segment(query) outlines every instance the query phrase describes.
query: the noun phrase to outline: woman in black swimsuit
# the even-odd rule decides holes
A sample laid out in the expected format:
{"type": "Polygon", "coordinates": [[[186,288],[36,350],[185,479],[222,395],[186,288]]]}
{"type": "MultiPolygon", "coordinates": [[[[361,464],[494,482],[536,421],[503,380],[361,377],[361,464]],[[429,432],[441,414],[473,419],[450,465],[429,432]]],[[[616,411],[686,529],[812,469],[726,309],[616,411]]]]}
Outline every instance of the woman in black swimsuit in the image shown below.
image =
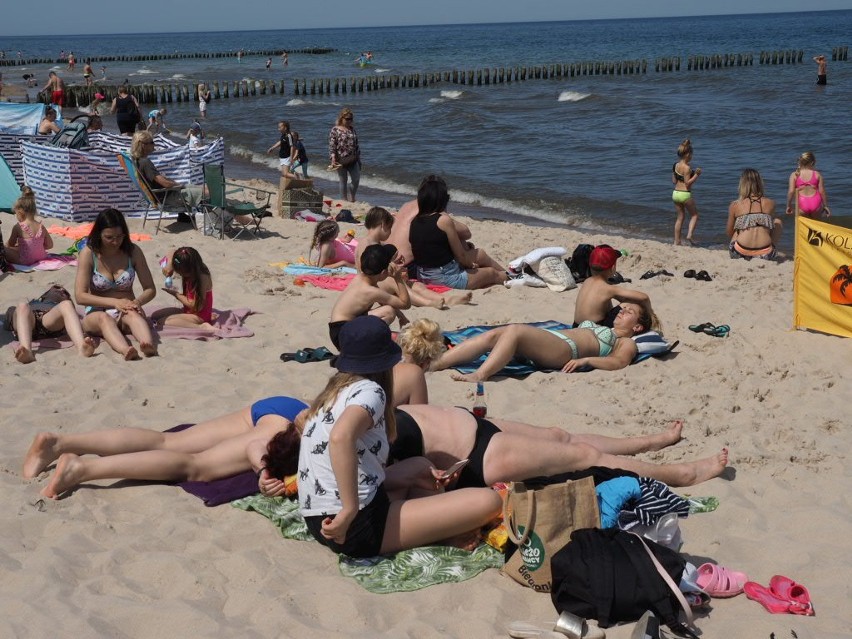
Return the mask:
{"type": "Polygon", "coordinates": [[[471,460],[460,473],[455,487],[487,486],[500,481],[520,481],[531,478],[587,469],[593,466],[624,469],[675,486],[690,486],[718,476],[728,464],[728,450],[724,449],[715,455],[695,461],[670,464],[655,464],[623,456],[658,450],[678,442],[681,437],[682,422],[676,420],[667,431],[653,435],[625,438],[614,438],[591,434],[571,434],[559,428],[544,428],[503,419],[486,420],[476,418],[463,408],[425,405],[405,405],[396,410],[397,437],[390,447],[389,459],[398,460],[424,455],[438,468],[447,468],[461,459],[471,460]]]}

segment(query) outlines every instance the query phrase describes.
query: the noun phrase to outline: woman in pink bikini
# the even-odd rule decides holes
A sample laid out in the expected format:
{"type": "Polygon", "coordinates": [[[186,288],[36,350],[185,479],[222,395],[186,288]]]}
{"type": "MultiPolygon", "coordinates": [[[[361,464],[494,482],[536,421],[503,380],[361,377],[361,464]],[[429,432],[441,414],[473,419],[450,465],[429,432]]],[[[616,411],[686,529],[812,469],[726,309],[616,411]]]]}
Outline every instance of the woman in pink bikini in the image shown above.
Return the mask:
{"type": "Polygon", "coordinates": [[[798,214],[813,218],[817,218],[822,216],[829,217],[831,213],[827,203],[827,199],[822,175],[814,169],[816,161],[814,154],[810,151],[806,151],[799,157],[796,170],[791,174],[789,179],[786,211],[788,215],[793,214],[794,210],[798,214]]]}

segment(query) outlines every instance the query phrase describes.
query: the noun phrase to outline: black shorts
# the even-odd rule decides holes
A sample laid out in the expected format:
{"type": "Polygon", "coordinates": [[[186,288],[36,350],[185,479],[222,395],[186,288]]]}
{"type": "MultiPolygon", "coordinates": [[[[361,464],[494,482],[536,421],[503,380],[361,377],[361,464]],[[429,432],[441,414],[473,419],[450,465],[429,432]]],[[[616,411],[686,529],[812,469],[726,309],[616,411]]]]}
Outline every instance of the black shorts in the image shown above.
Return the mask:
{"type": "Polygon", "coordinates": [[[379,555],[380,553],[390,505],[389,499],[383,485],[380,485],[372,501],[359,511],[349,528],[344,543],[340,544],[325,538],[321,535],[322,522],[326,517],[322,515],[310,516],[305,517],[307,527],[312,536],[319,542],[337,553],[357,558],[372,557],[379,555]]]}
{"type": "Polygon", "coordinates": [[[342,328],[346,321],[338,321],[334,322],[330,322],[328,325],[330,339],[332,343],[339,352],[340,348],[339,339],[340,332],[342,328]]]}

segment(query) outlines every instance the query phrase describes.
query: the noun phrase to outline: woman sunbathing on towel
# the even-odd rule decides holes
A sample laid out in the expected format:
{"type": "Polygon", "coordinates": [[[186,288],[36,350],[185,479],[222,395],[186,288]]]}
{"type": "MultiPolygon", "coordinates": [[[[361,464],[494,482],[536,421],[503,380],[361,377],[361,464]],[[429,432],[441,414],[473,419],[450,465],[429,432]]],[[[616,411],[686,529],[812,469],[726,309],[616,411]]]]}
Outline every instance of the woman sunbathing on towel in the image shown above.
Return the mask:
{"type": "Polygon", "coordinates": [[[390,448],[389,461],[424,456],[437,468],[449,468],[461,459],[470,461],[460,472],[454,488],[489,486],[498,481],[515,481],[582,470],[595,466],[628,470],[640,476],[651,477],[672,486],[691,486],[718,476],[728,464],[728,450],[723,448],[719,453],[697,461],[667,464],[655,464],[623,456],[660,450],[681,440],[682,421],[675,421],[665,432],[629,438],[615,438],[592,434],[571,434],[559,428],[544,428],[510,420],[477,418],[463,408],[427,405],[403,406],[395,411],[397,435],[390,448]]]}
{"type": "Polygon", "coordinates": [[[276,496],[284,493],[283,477],[296,473],[300,433],[292,425],[298,413],[307,406],[302,401],[288,397],[269,397],[235,412],[205,421],[179,432],[162,432],[139,428],[122,428],[99,430],[82,433],[39,433],[34,439],[26,455],[22,475],[28,479],[36,477],[58,459],[55,472],[41,494],[54,499],[84,482],[100,479],[127,479],[157,481],[210,481],[231,476],[250,469],[258,473],[258,487],[265,495],[276,496]]]}
{"type": "Polygon", "coordinates": [[[577,328],[560,330],[539,328],[525,324],[513,324],[496,328],[465,341],[444,353],[432,366],[432,370],[442,370],[474,361],[483,354],[490,352],[486,360],[475,372],[468,374],[453,374],[453,379],[460,381],[484,381],[497,373],[516,356],[528,358],[539,368],[560,369],[567,374],[586,366],[611,371],[622,369],[629,365],[637,354],[637,346],[631,337],[659,327],[657,317],[636,303],[622,303],[611,328],[584,321],[577,328]]]}

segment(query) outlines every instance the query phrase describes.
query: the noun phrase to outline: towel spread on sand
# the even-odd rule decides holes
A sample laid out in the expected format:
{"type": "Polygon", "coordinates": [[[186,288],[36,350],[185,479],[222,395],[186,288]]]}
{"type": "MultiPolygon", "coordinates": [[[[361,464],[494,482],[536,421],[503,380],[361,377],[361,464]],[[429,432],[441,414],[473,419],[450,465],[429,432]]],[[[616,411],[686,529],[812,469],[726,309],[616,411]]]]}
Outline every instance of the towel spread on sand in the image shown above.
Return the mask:
{"type": "MultiPolygon", "coordinates": [[[[221,310],[213,309],[213,318],[211,322],[215,330],[211,332],[201,328],[186,328],[167,326],[155,331],[161,338],[171,338],[207,341],[218,339],[249,337],[253,336],[254,332],[243,325],[246,317],[252,314],[251,308],[236,308],[228,310],[221,310]]],[[[160,307],[152,307],[145,312],[150,316],[160,307]]]]}
{"type": "MultiPolygon", "coordinates": [[[[48,228],[47,231],[52,235],[58,235],[68,237],[74,239],[79,239],[84,237],[88,237],[94,225],[94,222],[72,226],[61,226],[55,225],[48,228]]],[[[130,233],[130,240],[134,242],[152,240],[152,235],[142,233],[130,233]]]]}
{"type": "MultiPolygon", "coordinates": [[[[353,273],[340,276],[318,275],[299,275],[300,279],[318,288],[341,291],[344,290],[355,276],[353,273]]],[[[443,285],[427,284],[427,288],[439,294],[452,290],[451,288],[443,285]]]]}
{"type": "MultiPolygon", "coordinates": [[[[649,331],[634,337],[639,351],[630,364],[634,364],[645,360],[654,355],[666,352],[672,348],[662,337],[658,332],[649,331]],[[639,340],[648,340],[648,343],[643,343],[639,340]]],[[[494,375],[512,377],[522,377],[537,371],[544,372],[551,372],[556,369],[539,368],[535,363],[528,359],[515,357],[502,369],[494,375]]],[[[503,325],[478,325],[463,328],[453,331],[444,331],[442,335],[454,346],[466,340],[503,325]]],[[[573,326],[553,320],[538,322],[530,322],[526,325],[544,329],[563,330],[574,328],[573,326]]],[[[464,374],[471,373],[477,370],[487,358],[487,354],[483,354],[475,361],[454,367],[458,371],[464,374]]]]}
{"type": "Polygon", "coordinates": [[[30,265],[12,264],[15,271],[20,272],[45,271],[51,271],[60,269],[66,266],[77,266],[77,260],[74,256],[50,253],[45,258],[30,265]]]}
{"type": "MultiPolygon", "coordinates": [[[[502,554],[484,543],[472,552],[444,546],[429,546],[399,552],[391,556],[381,556],[365,559],[354,559],[339,554],[339,567],[342,574],[353,578],[368,591],[380,594],[413,591],[441,583],[460,582],[469,579],[489,568],[500,568],[503,564],[502,554]]],[[[248,511],[254,511],[271,520],[279,529],[285,538],[300,540],[313,540],[300,513],[296,501],[281,497],[273,498],[256,495],[232,502],[233,507],[248,511]]]]}
{"type": "Polygon", "coordinates": [[[310,275],[317,276],[323,276],[349,274],[357,274],[356,268],[348,267],[327,268],[323,267],[311,266],[306,264],[287,263],[281,268],[285,274],[300,276],[310,275]]]}

